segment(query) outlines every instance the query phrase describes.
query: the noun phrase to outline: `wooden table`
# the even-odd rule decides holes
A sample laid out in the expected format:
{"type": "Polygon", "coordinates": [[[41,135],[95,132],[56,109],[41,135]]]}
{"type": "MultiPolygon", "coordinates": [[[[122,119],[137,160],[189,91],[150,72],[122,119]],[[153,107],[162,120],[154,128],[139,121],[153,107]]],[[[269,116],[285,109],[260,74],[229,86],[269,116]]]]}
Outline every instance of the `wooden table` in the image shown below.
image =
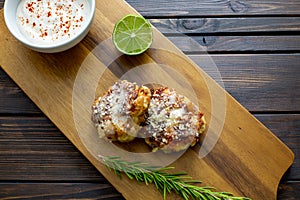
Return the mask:
{"type": "MultiPolygon", "coordinates": [[[[220,71],[226,90],[234,97],[295,152],[295,162],[282,179],[278,192],[278,199],[300,199],[300,193],[300,58],[300,0],[247,1],[237,0],[226,1],[196,0],[150,0],[146,1],[132,0],[126,1],[135,8],[182,50],[196,62],[200,64],[202,52],[194,48],[187,36],[205,47],[220,71]]],[[[122,197],[110,184],[87,160],[31,101],[1,68],[0,70],[0,199],[74,199],[78,198],[91,199],[122,199],[122,197]]],[[[0,0],[1,9],[5,0],[0,0]]]]}

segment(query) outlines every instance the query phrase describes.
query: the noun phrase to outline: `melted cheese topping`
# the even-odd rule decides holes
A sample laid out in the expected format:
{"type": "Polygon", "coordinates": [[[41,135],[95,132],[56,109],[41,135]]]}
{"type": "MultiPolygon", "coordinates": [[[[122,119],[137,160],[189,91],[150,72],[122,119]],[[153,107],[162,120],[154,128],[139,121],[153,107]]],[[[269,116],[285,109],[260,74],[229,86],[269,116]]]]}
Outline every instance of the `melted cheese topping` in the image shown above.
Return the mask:
{"type": "Polygon", "coordinates": [[[146,142],[156,150],[156,148],[163,148],[167,151],[179,151],[184,149],[191,145],[195,144],[198,141],[202,125],[204,124],[201,118],[203,117],[198,108],[189,99],[182,95],[177,94],[174,89],[162,88],[158,88],[154,93],[150,102],[148,110],[148,114],[149,116],[146,121],[147,125],[145,128],[146,142]]]}
{"type": "Polygon", "coordinates": [[[130,83],[126,81],[119,81],[114,84],[103,97],[98,98],[95,102],[93,108],[93,120],[96,125],[100,137],[106,137],[112,140],[118,140],[122,142],[133,140],[137,134],[139,129],[140,129],[139,125],[143,120],[144,114],[149,104],[151,93],[149,88],[143,87],[139,88],[136,83],[130,83]]]}

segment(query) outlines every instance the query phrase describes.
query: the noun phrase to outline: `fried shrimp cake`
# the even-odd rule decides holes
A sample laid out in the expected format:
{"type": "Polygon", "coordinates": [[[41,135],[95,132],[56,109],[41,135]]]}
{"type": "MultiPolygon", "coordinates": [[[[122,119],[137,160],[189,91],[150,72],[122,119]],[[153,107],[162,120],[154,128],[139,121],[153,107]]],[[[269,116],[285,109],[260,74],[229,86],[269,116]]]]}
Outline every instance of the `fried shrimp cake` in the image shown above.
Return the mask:
{"type": "Polygon", "coordinates": [[[96,99],[92,107],[92,119],[97,129],[100,138],[106,138],[111,141],[127,142],[131,141],[136,137],[140,127],[139,125],[145,121],[144,117],[150,101],[151,95],[150,89],[145,86],[140,87],[135,83],[131,83],[125,80],[117,82],[102,96],[96,99]]]}
{"type": "Polygon", "coordinates": [[[203,114],[200,112],[198,107],[185,96],[177,94],[175,90],[164,87],[163,88],[159,88],[154,91],[151,98],[147,114],[146,125],[140,132],[145,138],[146,143],[152,147],[153,151],[160,149],[167,153],[172,152],[177,152],[186,149],[190,146],[194,146],[199,140],[200,135],[204,132],[206,123],[203,114]]]}

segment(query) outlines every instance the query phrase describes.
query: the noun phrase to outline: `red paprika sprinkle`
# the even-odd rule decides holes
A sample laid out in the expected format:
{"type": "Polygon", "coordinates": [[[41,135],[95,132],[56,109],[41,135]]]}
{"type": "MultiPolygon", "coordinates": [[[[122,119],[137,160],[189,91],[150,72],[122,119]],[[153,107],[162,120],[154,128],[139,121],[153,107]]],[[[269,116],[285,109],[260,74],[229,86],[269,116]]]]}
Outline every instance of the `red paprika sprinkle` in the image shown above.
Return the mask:
{"type": "Polygon", "coordinates": [[[20,29],[20,31],[30,38],[38,39],[39,38],[45,42],[52,42],[56,40],[62,40],[66,37],[74,36],[83,25],[88,14],[89,5],[85,5],[86,0],[21,0],[17,9],[18,26],[20,29]],[[39,27],[37,31],[37,26],[39,27]]]}

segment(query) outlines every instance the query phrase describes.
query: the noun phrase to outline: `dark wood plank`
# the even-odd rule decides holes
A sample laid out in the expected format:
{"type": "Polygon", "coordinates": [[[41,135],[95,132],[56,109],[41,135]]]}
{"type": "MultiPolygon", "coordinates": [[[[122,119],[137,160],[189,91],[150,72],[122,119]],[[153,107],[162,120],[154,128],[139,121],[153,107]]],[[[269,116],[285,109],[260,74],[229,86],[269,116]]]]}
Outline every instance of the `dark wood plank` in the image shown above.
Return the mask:
{"type": "Polygon", "coordinates": [[[297,31],[300,31],[300,17],[246,17],[240,18],[235,18],[184,18],[154,19],[149,19],[150,22],[164,34],[172,34],[176,33],[187,34],[220,34],[224,35],[237,34],[242,34],[246,35],[253,34],[269,33],[280,32],[287,32],[290,34],[297,31]]]}
{"type": "MultiPolygon", "coordinates": [[[[75,199],[82,198],[87,199],[92,199],[119,200],[124,198],[110,185],[105,183],[4,183],[0,184],[0,198],[4,200],[7,199],[38,199],[75,199]]],[[[281,183],[279,187],[278,194],[278,200],[296,199],[292,197],[300,197],[300,182],[288,182],[286,183],[281,183]]]]}
{"type": "Polygon", "coordinates": [[[41,113],[40,111],[25,94],[1,68],[0,71],[0,97],[1,95],[0,102],[0,113],[16,114],[21,113],[30,113],[32,114],[37,113],[41,113]]]}
{"type": "MultiPolygon", "coordinates": [[[[300,59],[300,54],[261,54],[255,55],[251,54],[239,55],[234,54],[230,55],[210,55],[218,68],[210,68],[207,62],[207,57],[199,55],[191,55],[190,57],[210,75],[217,81],[224,81],[225,89],[243,105],[250,111],[300,111],[300,97],[299,79],[300,73],[299,67],[300,59]],[[222,80],[216,75],[217,69],[222,76],[222,80]]],[[[40,113],[39,109],[34,105],[31,101],[13,82],[0,68],[0,113],[40,113]]]]}
{"type": "Polygon", "coordinates": [[[223,53],[232,52],[236,53],[243,52],[259,52],[290,51],[299,51],[300,47],[300,35],[286,36],[288,35],[274,36],[207,36],[203,36],[189,36],[191,37],[184,36],[180,37],[176,36],[170,36],[168,37],[176,46],[187,54],[192,53],[206,52],[211,53],[223,53]]]}
{"type": "Polygon", "coordinates": [[[260,121],[268,128],[283,142],[293,151],[295,155],[295,159],[294,163],[291,167],[287,172],[283,178],[285,180],[300,180],[300,145],[299,147],[300,141],[300,115],[298,114],[290,114],[292,115],[284,114],[256,114],[255,117],[260,121]]]}
{"type": "Polygon", "coordinates": [[[300,2],[297,0],[274,0],[270,1],[266,0],[200,0],[179,0],[175,1],[163,0],[150,0],[146,1],[134,0],[125,0],[142,14],[146,16],[213,16],[219,16],[226,15],[233,16],[242,15],[246,16],[261,15],[298,15],[300,8],[300,2]]]}
{"type": "Polygon", "coordinates": [[[46,117],[0,117],[0,180],[28,180],[33,181],[37,180],[41,181],[46,180],[51,181],[73,181],[77,180],[84,181],[102,181],[104,178],[71,143],[46,117]]]}
{"type": "Polygon", "coordinates": [[[9,199],[28,199],[32,200],[49,199],[86,199],[115,200],[119,200],[124,198],[109,184],[107,183],[4,183],[0,184],[0,197],[2,200],[9,199]]]}
{"type": "Polygon", "coordinates": [[[226,90],[244,106],[249,110],[253,112],[260,111],[300,111],[300,78],[299,80],[300,72],[299,68],[300,58],[300,54],[280,54],[266,55],[262,54],[258,55],[244,54],[236,54],[232,55],[211,55],[211,59],[216,65],[222,79],[220,80],[219,79],[216,72],[216,68],[212,68],[210,64],[211,62],[206,56],[196,55],[189,56],[212,77],[217,81],[224,81],[223,82],[226,90]]]}
{"type": "Polygon", "coordinates": [[[295,200],[299,198],[300,196],[300,182],[298,181],[290,181],[292,182],[288,182],[280,184],[278,190],[278,200],[282,199],[283,200],[295,200]]]}
{"type": "MultiPolygon", "coordinates": [[[[0,114],[37,114],[42,117],[0,117],[0,181],[0,199],[7,199],[19,198],[24,199],[70,199],[81,198],[104,199],[123,199],[121,195],[105,180],[57,129],[49,120],[44,117],[39,110],[23,92],[0,70],[0,114]],[[81,183],[66,183],[72,181],[78,181],[81,183]],[[45,183],[51,180],[55,183],[45,183]],[[11,182],[20,181],[25,183],[11,182]]],[[[286,17],[295,15],[299,16],[300,4],[298,0],[286,1],[282,0],[264,1],[201,1],[195,0],[183,1],[152,0],[148,1],[126,0],[146,17],[163,17],[172,16],[173,19],[151,19],[152,23],[165,34],[181,33],[201,36],[192,38],[198,43],[206,47],[208,52],[245,51],[299,51],[299,37],[294,38],[293,33],[297,34],[300,29],[299,17],[286,17]],[[197,17],[201,16],[214,18],[195,18],[178,19],[173,16],[197,17]],[[272,15],[285,17],[262,17],[272,15]],[[240,34],[249,37],[238,38],[240,34]],[[276,33],[273,37],[266,34],[276,33]],[[226,18],[215,18],[217,16],[226,18]],[[229,18],[235,16],[240,18],[229,18]],[[230,36],[233,32],[235,36],[230,36]]],[[[279,55],[215,55],[213,58],[219,68],[226,88],[229,92],[251,111],[256,112],[274,111],[299,112],[299,84],[298,55],[279,55]],[[270,82],[270,77],[275,79],[270,82]],[[224,59],[228,56],[232,59],[224,59]],[[251,94],[257,94],[253,98],[251,94]]],[[[299,135],[299,115],[289,115],[259,114],[255,116],[261,121],[295,152],[295,162],[284,178],[278,189],[278,200],[296,199],[300,196],[299,135]]],[[[189,41],[185,41],[177,45],[188,53],[195,52],[194,46],[189,41]]],[[[196,62],[201,63],[202,56],[191,56],[196,62]]],[[[210,69],[205,69],[214,76],[215,72],[210,69]]],[[[4,0],[0,0],[0,8],[2,8],[4,0]]],[[[170,39],[177,41],[178,36],[170,39]]]]}
{"type": "MultiPolygon", "coordinates": [[[[106,199],[124,199],[110,184],[73,146],[52,124],[47,118],[41,117],[0,117],[0,171],[2,184],[0,182],[0,199],[16,198],[29,199],[70,199],[79,198],[106,199]],[[80,183],[72,183],[76,181],[80,183]]],[[[296,197],[299,195],[299,181],[287,182],[284,180],[299,180],[299,159],[300,149],[298,145],[300,136],[297,127],[300,127],[300,115],[255,115],[268,127],[289,146],[294,150],[296,159],[295,162],[280,184],[278,192],[278,200],[296,197]]]]}
{"type": "MultiPolygon", "coordinates": [[[[145,16],[223,16],[221,15],[235,16],[244,15],[242,16],[265,15],[299,15],[300,4],[298,0],[291,0],[287,1],[283,0],[275,0],[271,1],[265,0],[261,1],[257,0],[229,0],[231,1],[224,0],[218,1],[204,0],[200,1],[196,0],[179,0],[175,1],[161,0],[150,0],[146,1],[132,0],[126,0],[127,2],[145,16]]],[[[0,0],[0,8],[2,8],[4,0],[0,0]]]]}
{"type": "MultiPolygon", "coordinates": [[[[73,181],[103,181],[103,177],[66,138],[46,117],[0,117],[0,181],[6,181],[10,180],[17,181],[64,181],[68,182],[73,181]]],[[[257,118],[268,127],[283,141],[294,151],[296,159],[292,167],[286,175],[285,180],[300,180],[300,148],[299,144],[300,136],[300,115],[282,115],[270,114],[268,115],[256,115],[257,118]]]]}
{"type": "MultiPolygon", "coordinates": [[[[163,33],[185,33],[183,34],[192,33],[204,34],[211,33],[249,33],[260,32],[258,33],[267,32],[276,32],[281,31],[288,32],[300,31],[300,17],[254,17],[244,16],[242,17],[230,18],[226,17],[218,18],[173,18],[165,19],[163,18],[149,19],[151,23],[163,33]]],[[[4,0],[0,0],[0,10],[4,4],[4,0]]],[[[134,5],[140,2],[130,2],[134,5]]],[[[160,6],[160,4],[154,4],[151,6],[160,6]]],[[[146,3],[144,1],[141,7],[146,3]]]]}

